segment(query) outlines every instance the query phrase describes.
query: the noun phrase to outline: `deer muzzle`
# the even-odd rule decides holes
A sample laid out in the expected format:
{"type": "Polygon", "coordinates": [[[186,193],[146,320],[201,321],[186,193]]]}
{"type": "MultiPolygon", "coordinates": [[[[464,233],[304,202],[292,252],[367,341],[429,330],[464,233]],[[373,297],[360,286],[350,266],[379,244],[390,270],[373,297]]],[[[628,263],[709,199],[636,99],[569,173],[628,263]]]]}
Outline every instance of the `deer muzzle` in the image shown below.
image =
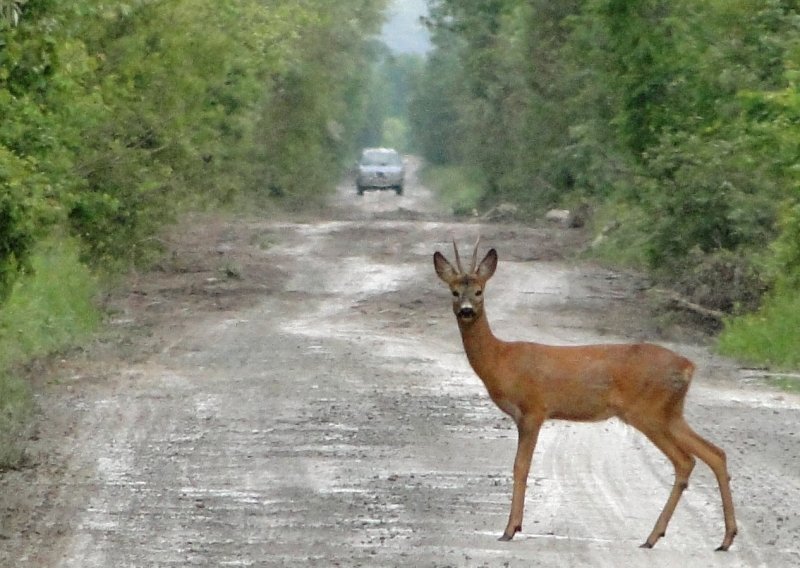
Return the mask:
{"type": "Polygon", "coordinates": [[[456,314],[458,318],[462,319],[469,320],[474,318],[476,314],[475,310],[472,305],[468,304],[462,304],[459,308],[456,314]]]}

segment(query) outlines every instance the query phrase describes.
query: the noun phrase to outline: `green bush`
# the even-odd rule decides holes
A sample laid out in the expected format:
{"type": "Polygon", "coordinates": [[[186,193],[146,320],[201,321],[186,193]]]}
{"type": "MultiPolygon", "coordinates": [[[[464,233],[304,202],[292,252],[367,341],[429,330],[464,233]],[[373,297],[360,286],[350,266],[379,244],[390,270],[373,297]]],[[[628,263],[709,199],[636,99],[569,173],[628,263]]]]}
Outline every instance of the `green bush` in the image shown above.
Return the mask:
{"type": "Polygon", "coordinates": [[[614,198],[598,205],[592,223],[597,236],[592,245],[592,255],[610,263],[638,270],[645,270],[648,264],[647,251],[649,236],[647,229],[650,220],[642,209],[623,199],[614,198]]]}
{"type": "Polygon", "coordinates": [[[30,269],[16,281],[6,301],[0,308],[0,469],[18,466],[23,458],[23,439],[33,411],[32,393],[29,385],[15,371],[18,365],[32,358],[46,355],[82,342],[100,322],[100,315],[93,303],[97,288],[96,280],[85,266],[80,263],[77,244],[69,239],[50,239],[36,246],[30,260],[30,269]]]}
{"type": "Polygon", "coordinates": [[[17,2],[12,19],[0,18],[0,303],[38,236],[33,230],[66,223],[83,242],[86,262],[107,272],[145,265],[159,252],[157,233],[185,208],[230,203],[243,194],[263,194],[269,200],[296,207],[318,202],[334,187],[361,125],[359,90],[368,71],[366,45],[380,28],[384,0],[295,1],[219,0],[108,3],[95,0],[17,2]],[[49,207],[58,213],[46,226],[34,214],[49,207]]]}
{"type": "Polygon", "coordinates": [[[764,364],[781,368],[800,368],[800,293],[796,290],[785,289],[774,293],[768,297],[762,307],[756,312],[743,317],[726,321],[724,330],[719,338],[719,350],[724,354],[735,356],[755,364],[764,364]]]}
{"type": "Polygon", "coordinates": [[[68,239],[51,239],[38,244],[31,259],[31,271],[15,283],[7,301],[0,309],[0,368],[5,368],[21,361],[48,353],[81,340],[96,327],[99,321],[99,312],[92,303],[97,290],[96,279],[79,260],[79,251],[75,241],[68,239]]]}
{"type": "Polygon", "coordinates": [[[45,203],[37,194],[39,181],[25,161],[15,156],[0,143],[0,305],[8,295],[16,279],[28,266],[30,253],[39,230],[38,226],[45,203]]]}
{"type": "MultiPolygon", "coordinates": [[[[488,207],[502,201],[516,203],[524,213],[540,214],[544,207],[589,201],[597,213],[592,223],[599,235],[593,250],[607,259],[647,270],[654,279],[709,307],[740,314],[757,309],[766,290],[777,290],[754,317],[729,323],[728,349],[739,332],[785,333],[798,345],[791,318],[779,312],[800,287],[800,170],[797,166],[800,116],[800,10],[796,2],[697,2],[686,0],[603,0],[552,2],[545,0],[505,0],[478,2],[439,0],[431,4],[430,20],[433,48],[416,82],[409,115],[410,134],[426,161],[441,166],[463,166],[480,171],[482,194],[469,200],[488,207]],[[775,317],[774,329],[762,319],[775,317]]],[[[763,359],[787,362],[792,357],[763,355],[763,359]]],[[[743,350],[752,349],[744,339],[737,343],[743,350]]]]}
{"type": "Polygon", "coordinates": [[[788,288],[800,289],[800,203],[785,203],[779,224],[780,230],[780,235],[771,245],[772,256],[770,260],[770,270],[775,278],[783,282],[788,288]]]}
{"type": "Polygon", "coordinates": [[[484,192],[484,179],[479,169],[460,166],[434,166],[428,165],[421,171],[421,177],[424,183],[429,186],[438,194],[440,201],[448,207],[457,215],[469,215],[478,210],[479,204],[484,192]]]}

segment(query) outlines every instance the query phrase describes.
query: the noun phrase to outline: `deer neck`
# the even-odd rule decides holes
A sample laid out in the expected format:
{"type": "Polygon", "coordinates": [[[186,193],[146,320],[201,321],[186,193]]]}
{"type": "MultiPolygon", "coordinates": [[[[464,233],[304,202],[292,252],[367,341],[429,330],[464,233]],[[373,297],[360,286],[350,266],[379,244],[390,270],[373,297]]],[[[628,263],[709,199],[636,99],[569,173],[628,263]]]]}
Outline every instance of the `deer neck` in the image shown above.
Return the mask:
{"type": "Polygon", "coordinates": [[[504,342],[497,339],[492,332],[484,310],[473,321],[465,322],[459,319],[458,323],[465,351],[472,368],[489,388],[494,381],[492,370],[496,368],[494,363],[504,342]]]}

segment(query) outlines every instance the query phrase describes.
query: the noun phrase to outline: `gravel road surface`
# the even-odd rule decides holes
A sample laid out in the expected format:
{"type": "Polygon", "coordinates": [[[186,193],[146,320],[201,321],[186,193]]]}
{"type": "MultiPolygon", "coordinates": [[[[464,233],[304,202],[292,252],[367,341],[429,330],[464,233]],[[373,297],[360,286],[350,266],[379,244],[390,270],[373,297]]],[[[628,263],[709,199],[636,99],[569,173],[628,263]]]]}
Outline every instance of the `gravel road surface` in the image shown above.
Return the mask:
{"type": "Polygon", "coordinates": [[[353,185],[343,182],[324,217],[299,222],[197,217],[186,221],[168,237],[174,252],[155,273],[142,275],[108,303],[114,310],[109,332],[86,350],[43,364],[38,382],[40,419],[32,444],[30,468],[0,476],[0,565],[13,567],[105,568],[170,566],[559,567],[800,567],[800,397],[768,388],[699,344],[666,342],[653,322],[638,278],[571,259],[581,236],[572,230],[455,220],[440,209],[413,173],[404,196],[386,192],[356,196],[353,185]],[[487,311],[497,336],[563,344],[648,340],[663,343],[696,361],[698,368],[685,410],[692,427],[727,451],[740,533],[729,553],[713,553],[724,532],[717,485],[706,465],[699,463],[664,539],[652,550],[639,549],[667,498],[673,479],[672,466],[640,433],[615,420],[596,424],[546,423],[535,452],[522,531],[512,542],[497,542],[508,516],[516,432],[512,422],[494,407],[465,360],[447,291],[433,273],[431,255],[437,249],[449,254],[453,234],[468,249],[478,233],[500,253],[499,269],[487,288],[487,311]]]}

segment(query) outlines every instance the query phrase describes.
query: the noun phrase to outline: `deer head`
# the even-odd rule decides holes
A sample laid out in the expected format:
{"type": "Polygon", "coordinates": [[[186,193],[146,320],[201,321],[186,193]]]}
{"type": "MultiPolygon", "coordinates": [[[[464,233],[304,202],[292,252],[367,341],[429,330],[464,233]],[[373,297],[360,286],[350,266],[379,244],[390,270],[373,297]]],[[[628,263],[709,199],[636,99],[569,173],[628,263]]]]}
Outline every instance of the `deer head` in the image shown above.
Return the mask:
{"type": "Polygon", "coordinates": [[[433,259],[436,273],[449,287],[453,297],[453,311],[460,323],[469,323],[479,318],[483,313],[483,293],[486,283],[495,272],[498,260],[496,249],[491,249],[479,264],[477,262],[478,248],[480,241],[480,236],[475,245],[469,270],[464,272],[455,240],[453,242],[456,265],[455,268],[439,251],[435,252],[433,259]]]}

